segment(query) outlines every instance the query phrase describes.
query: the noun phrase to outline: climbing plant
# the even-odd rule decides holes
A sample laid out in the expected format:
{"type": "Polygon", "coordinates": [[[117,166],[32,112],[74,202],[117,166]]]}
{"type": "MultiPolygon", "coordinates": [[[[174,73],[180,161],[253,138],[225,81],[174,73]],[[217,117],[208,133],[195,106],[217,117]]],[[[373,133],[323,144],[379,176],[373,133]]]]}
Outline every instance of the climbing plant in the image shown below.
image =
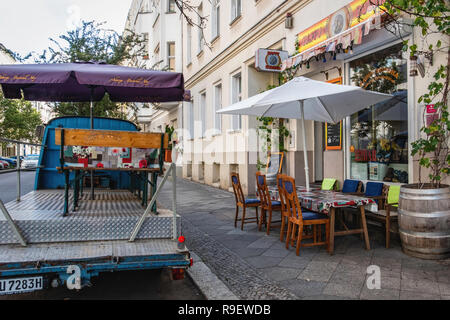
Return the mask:
{"type": "MultiPolygon", "coordinates": [[[[267,155],[272,151],[282,152],[286,152],[285,143],[286,138],[289,137],[290,133],[288,129],[285,125],[285,120],[281,118],[267,117],[257,117],[258,124],[257,129],[257,133],[263,143],[262,148],[262,152],[267,155]]],[[[286,68],[283,72],[279,74],[279,85],[269,85],[265,91],[275,88],[293,79],[300,66],[298,65],[290,68],[286,68]]],[[[257,170],[261,170],[267,164],[259,159],[257,161],[257,170]]]]}

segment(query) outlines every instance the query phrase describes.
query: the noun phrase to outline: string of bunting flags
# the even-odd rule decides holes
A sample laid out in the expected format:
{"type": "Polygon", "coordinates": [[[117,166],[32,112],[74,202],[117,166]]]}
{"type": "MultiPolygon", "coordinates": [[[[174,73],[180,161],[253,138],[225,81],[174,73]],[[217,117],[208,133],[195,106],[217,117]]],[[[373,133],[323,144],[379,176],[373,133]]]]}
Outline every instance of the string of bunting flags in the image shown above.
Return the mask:
{"type": "MultiPolygon", "coordinates": [[[[354,45],[358,45],[362,43],[363,37],[367,36],[372,30],[381,28],[382,16],[385,13],[377,7],[373,7],[371,12],[366,14],[367,17],[361,22],[339,33],[308,48],[308,44],[302,45],[301,44],[299,50],[301,52],[282,61],[281,71],[291,68],[304,65],[308,68],[310,62],[314,57],[316,61],[321,60],[326,63],[328,53],[330,59],[336,60],[336,55],[339,53],[344,53],[351,52],[354,45]]],[[[318,30],[313,30],[313,36],[303,36],[308,39],[313,38],[309,44],[316,42],[318,37],[320,39],[318,30]]],[[[318,25],[323,24],[329,24],[334,22],[333,20],[334,16],[333,15],[326,19],[331,20],[332,21],[319,22],[318,25]]],[[[340,14],[339,10],[335,15],[340,14]]],[[[299,38],[302,36],[299,33],[299,38]]],[[[327,36],[323,35],[322,38],[327,36]]]]}

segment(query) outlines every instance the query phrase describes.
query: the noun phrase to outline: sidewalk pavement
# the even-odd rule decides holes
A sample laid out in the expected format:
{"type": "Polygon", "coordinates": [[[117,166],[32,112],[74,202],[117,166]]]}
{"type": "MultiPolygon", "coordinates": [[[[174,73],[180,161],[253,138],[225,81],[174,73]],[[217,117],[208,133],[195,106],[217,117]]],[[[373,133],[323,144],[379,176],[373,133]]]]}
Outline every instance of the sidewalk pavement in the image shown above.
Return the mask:
{"type": "MultiPolygon", "coordinates": [[[[301,248],[300,256],[296,256],[294,248],[286,249],[284,244],[279,239],[279,229],[274,229],[268,237],[265,232],[257,231],[256,223],[244,225],[244,231],[234,227],[235,199],[232,193],[199,183],[177,179],[177,196],[178,212],[182,217],[182,232],[186,239],[188,248],[200,257],[202,261],[229,289],[239,299],[259,300],[270,299],[387,299],[392,300],[417,299],[421,300],[438,299],[450,299],[450,259],[439,261],[423,260],[404,255],[398,242],[392,240],[391,249],[384,248],[384,239],[382,229],[369,226],[369,235],[372,249],[368,252],[364,248],[364,243],[359,236],[336,237],[335,242],[335,254],[330,256],[323,247],[301,248]],[[381,289],[368,289],[366,284],[368,276],[367,267],[371,265],[378,265],[381,271],[381,289]]],[[[171,207],[171,181],[167,181],[158,200],[163,207],[171,207]]],[[[252,207],[248,212],[249,216],[255,215],[252,207]]],[[[278,220],[275,212],[273,220],[278,220]]]]}

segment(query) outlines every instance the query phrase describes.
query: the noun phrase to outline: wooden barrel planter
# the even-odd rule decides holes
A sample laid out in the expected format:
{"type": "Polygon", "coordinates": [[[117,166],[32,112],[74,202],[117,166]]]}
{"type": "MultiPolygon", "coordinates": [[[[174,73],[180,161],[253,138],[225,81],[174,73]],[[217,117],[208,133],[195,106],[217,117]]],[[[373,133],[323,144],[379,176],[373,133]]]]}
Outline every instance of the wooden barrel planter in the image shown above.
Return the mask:
{"type": "Polygon", "coordinates": [[[438,188],[425,188],[419,189],[417,184],[402,186],[400,192],[398,214],[399,231],[404,253],[416,257],[424,259],[444,259],[450,257],[450,186],[445,186],[438,188]]]}

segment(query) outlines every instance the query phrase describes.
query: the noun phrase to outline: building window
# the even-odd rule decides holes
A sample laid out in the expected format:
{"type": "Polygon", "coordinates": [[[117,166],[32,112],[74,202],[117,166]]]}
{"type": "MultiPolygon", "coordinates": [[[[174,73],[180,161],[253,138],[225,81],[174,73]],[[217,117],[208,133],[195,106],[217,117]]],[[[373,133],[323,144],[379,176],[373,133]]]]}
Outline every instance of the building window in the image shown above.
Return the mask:
{"type": "Polygon", "coordinates": [[[241,0],[231,0],[231,21],[233,21],[239,17],[240,15],[241,17],[241,0]]]}
{"type": "Polygon", "coordinates": [[[212,39],[214,39],[220,35],[220,0],[212,0],[212,5],[211,20],[212,26],[211,30],[212,34],[212,39]]]}
{"type": "Polygon", "coordinates": [[[189,24],[187,24],[187,28],[186,47],[186,59],[188,66],[192,61],[192,26],[189,24]]]}
{"type": "Polygon", "coordinates": [[[214,86],[214,128],[217,134],[220,134],[221,130],[221,122],[222,118],[221,114],[219,114],[216,112],[222,108],[222,86],[221,84],[214,86]]]}
{"type": "Polygon", "coordinates": [[[351,178],[362,180],[369,180],[393,182],[408,183],[408,109],[407,74],[407,61],[402,50],[403,45],[399,44],[352,61],[349,63],[351,80],[353,85],[357,85],[368,90],[392,94],[393,98],[369,107],[356,113],[351,116],[350,141],[350,161],[351,165],[350,172],[351,178]]]}
{"type": "Polygon", "coordinates": [[[158,65],[160,64],[160,47],[159,42],[158,44],[154,50],[154,59],[153,64],[158,65]]]}
{"type": "Polygon", "coordinates": [[[188,126],[189,135],[188,139],[193,139],[194,137],[194,100],[190,100],[192,101],[188,102],[187,111],[188,126]]]}
{"type": "Polygon", "coordinates": [[[169,71],[175,71],[176,67],[175,62],[175,43],[173,42],[169,42],[167,48],[167,62],[169,69],[169,71]]]}
{"type": "Polygon", "coordinates": [[[144,33],[142,34],[143,44],[143,59],[148,60],[149,58],[149,35],[148,33],[144,33]]]}
{"type": "Polygon", "coordinates": [[[174,13],[176,8],[176,5],[175,0],[168,0],[167,3],[167,12],[170,13],[174,13]]]}
{"type": "Polygon", "coordinates": [[[202,22],[203,12],[202,5],[201,3],[199,7],[198,8],[197,26],[198,31],[197,29],[198,46],[197,51],[198,54],[202,52],[203,50],[204,45],[203,36],[202,22]]]}
{"type": "MultiPolygon", "coordinates": [[[[242,86],[241,73],[232,76],[231,87],[232,85],[232,104],[236,103],[242,100],[242,86]]],[[[232,130],[240,130],[241,128],[241,115],[232,115],[232,121],[231,126],[232,130]]]]}
{"type": "Polygon", "coordinates": [[[206,124],[206,92],[205,92],[200,95],[200,100],[199,111],[198,120],[199,120],[201,124],[200,131],[201,129],[199,137],[203,138],[204,136],[205,138],[206,124]]]}

